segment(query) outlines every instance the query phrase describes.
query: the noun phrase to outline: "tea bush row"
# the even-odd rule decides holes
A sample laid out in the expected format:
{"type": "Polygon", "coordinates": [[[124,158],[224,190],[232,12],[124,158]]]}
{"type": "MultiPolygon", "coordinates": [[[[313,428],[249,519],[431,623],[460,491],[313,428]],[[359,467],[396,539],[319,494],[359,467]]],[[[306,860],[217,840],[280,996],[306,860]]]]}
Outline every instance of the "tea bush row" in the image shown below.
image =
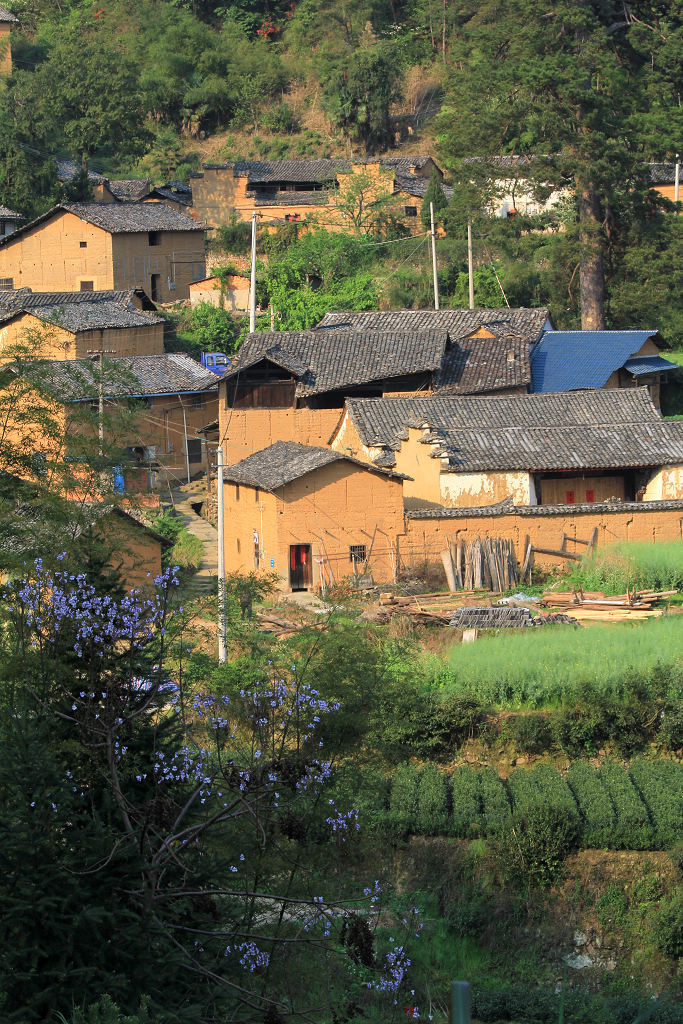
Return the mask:
{"type": "Polygon", "coordinates": [[[505,783],[490,766],[478,770],[465,766],[458,767],[449,780],[433,763],[420,770],[412,763],[401,764],[392,776],[386,820],[394,834],[448,835],[467,838],[502,834],[513,821],[524,820],[540,809],[549,811],[575,823],[583,848],[640,849],[669,848],[683,832],[683,767],[673,762],[635,760],[629,772],[617,763],[605,762],[599,770],[585,760],[572,763],[566,779],[551,765],[540,765],[530,771],[515,769],[505,783]]]}
{"type": "Polygon", "coordinates": [[[563,1018],[575,1024],[631,1024],[639,1018],[654,1024],[679,1024],[682,1006],[662,999],[659,1004],[650,1000],[645,1007],[638,998],[628,995],[619,995],[604,997],[566,989],[563,1001],[560,993],[545,989],[537,989],[524,984],[507,983],[496,986],[474,984],[472,988],[472,1014],[481,1022],[517,1021],[521,1024],[555,1024],[561,1019],[561,1006],[564,1010],[563,1018]]]}

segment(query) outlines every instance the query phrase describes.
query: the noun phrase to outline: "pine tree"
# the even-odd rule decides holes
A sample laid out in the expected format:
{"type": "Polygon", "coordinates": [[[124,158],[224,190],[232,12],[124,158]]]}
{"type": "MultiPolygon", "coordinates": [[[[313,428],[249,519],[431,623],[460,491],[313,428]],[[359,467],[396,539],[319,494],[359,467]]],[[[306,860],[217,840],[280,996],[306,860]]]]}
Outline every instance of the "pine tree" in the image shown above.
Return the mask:
{"type": "Polygon", "coordinates": [[[445,208],[449,204],[444,194],[440,179],[436,169],[432,169],[428,186],[423,201],[420,214],[422,223],[426,230],[430,229],[431,223],[430,203],[433,204],[435,219],[438,211],[445,208]]]}

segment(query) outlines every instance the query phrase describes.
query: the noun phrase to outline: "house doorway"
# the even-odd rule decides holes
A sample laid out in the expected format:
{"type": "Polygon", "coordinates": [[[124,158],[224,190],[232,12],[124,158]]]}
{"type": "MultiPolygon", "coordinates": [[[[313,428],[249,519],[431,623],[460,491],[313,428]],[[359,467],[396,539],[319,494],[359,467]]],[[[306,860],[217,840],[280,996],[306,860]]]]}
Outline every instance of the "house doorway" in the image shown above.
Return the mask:
{"type": "Polygon", "coordinates": [[[160,301],[161,281],[161,274],[151,274],[151,297],[152,301],[156,302],[160,301]]]}
{"type": "Polygon", "coordinates": [[[291,591],[300,591],[308,589],[312,585],[311,552],[311,545],[299,544],[297,545],[290,545],[290,564],[289,579],[291,591]]]}

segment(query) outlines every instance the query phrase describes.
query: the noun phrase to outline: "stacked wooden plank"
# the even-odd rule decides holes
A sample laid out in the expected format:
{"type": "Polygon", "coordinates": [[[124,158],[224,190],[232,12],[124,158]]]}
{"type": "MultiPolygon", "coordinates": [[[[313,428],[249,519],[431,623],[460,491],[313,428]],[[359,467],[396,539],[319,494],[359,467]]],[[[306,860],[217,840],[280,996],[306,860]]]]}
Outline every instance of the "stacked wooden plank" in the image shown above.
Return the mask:
{"type": "Polygon", "coordinates": [[[462,590],[485,589],[498,593],[515,586],[519,580],[519,569],[516,559],[513,541],[505,538],[476,538],[471,543],[463,541],[449,542],[448,548],[441,553],[442,560],[451,592],[462,590]]]}
{"type": "Polygon", "coordinates": [[[603,592],[585,592],[579,588],[570,592],[552,593],[547,592],[542,599],[543,606],[567,609],[573,617],[579,620],[610,621],[628,621],[660,616],[664,614],[664,609],[653,607],[657,602],[669,596],[673,596],[677,591],[634,590],[621,595],[607,597],[603,592]]]}
{"type": "Polygon", "coordinates": [[[534,620],[528,608],[504,606],[487,607],[483,606],[472,606],[455,609],[449,625],[462,629],[471,629],[525,628],[534,626],[534,620]]]}

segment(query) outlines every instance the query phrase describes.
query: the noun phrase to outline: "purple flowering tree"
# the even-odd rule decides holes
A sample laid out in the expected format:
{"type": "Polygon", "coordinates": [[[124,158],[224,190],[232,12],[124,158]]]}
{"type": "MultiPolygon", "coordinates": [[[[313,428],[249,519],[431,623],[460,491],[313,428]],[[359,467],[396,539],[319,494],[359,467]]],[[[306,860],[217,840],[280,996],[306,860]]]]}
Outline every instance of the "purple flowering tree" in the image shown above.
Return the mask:
{"type": "MultiPolygon", "coordinates": [[[[328,786],[334,769],[324,750],[324,722],[338,710],[300,677],[295,666],[229,697],[184,686],[167,654],[182,612],[175,604],[176,575],[171,569],[155,580],[148,593],[103,594],[82,575],[46,569],[38,560],[30,577],[7,588],[4,598],[5,687],[9,749],[19,749],[15,724],[34,738],[36,754],[24,758],[21,791],[7,798],[10,812],[55,834],[49,857],[54,878],[68,878],[68,900],[82,899],[72,930],[80,935],[81,917],[99,914],[106,923],[89,946],[81,937],[67,967],[50,990],[49,1009],[65,1012],[90,977],[93,1003],[106,992],[130,1013],[144,993],[163,1020],[325,1021],[334,1010],[350,1019],[372,1001],[386,1004],[386,1021],[397,1013],[410,961],[406,939],[421,930],[413,915],[397,923],[385,956],[377,941],[376,928],[383,911],[381,882],[349,886],[341,857],[359,841],[360,823],[357,809],[337,806],[328,786]],[[78,878],[79,897],[73,897],[73,878],[78,878]]],[[[39,971],[33,980],[35,1005],[42,1011],[39,971]]]]}

